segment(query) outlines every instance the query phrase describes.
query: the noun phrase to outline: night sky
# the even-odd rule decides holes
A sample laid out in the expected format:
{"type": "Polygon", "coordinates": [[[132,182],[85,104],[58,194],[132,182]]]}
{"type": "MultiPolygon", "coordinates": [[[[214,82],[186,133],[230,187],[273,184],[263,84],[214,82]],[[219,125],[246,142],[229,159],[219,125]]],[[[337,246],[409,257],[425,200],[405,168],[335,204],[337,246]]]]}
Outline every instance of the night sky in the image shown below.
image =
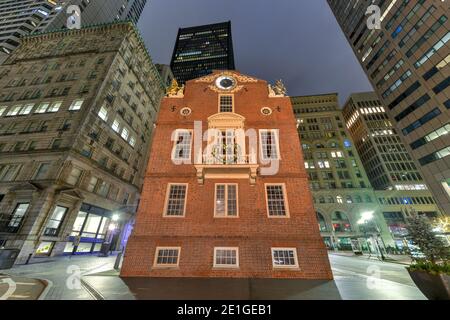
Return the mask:
{"type": "Polygon", "coordinates": [[[241,72],[271,82],[281,78],[287,86],[289,96],[338,92],[342,104],[351,92],[371,91],[372,89],[325,0],[153,0],[149,0],[139,23],[139,28],[155,63],[169,64],[179,28],[221,22],[231,20],[236,67],[241,72]]]}

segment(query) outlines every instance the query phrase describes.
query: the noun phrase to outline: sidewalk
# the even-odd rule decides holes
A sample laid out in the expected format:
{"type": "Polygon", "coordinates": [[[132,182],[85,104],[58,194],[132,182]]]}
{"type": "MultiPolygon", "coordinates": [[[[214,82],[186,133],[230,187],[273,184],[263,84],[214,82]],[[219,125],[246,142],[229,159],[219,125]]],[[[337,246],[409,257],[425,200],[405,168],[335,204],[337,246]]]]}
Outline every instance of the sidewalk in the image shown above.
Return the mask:
{"type": "MultiPolygon", "coordinates": [[[[352,257],[360,259],[369,259],[381,261],[377,256],[373,255],[369,256],[368,254],[360,255],[356,255],[352,252],[344,251],[329,251],[327,252],[331,255],[336,255],[341,256],[352,257]]],[[[409,256],[405,255],[392,255],[386,254],[388,255],[385,255],[386,260],[382,261],[384,262],[395,263],[405,265],[410,265],[411,263],[411,259],[409,256]]]]}

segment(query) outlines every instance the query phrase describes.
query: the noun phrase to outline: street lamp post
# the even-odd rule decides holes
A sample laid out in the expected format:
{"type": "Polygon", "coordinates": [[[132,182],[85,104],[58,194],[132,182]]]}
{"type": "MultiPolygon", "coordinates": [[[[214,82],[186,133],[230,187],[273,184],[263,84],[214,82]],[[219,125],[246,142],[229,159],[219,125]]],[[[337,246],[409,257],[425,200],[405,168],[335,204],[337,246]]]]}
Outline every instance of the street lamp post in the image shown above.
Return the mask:
{"type": "Polygon", "coordinates": [[[378,238],[380,238],[381,232],[375,220],[374,219],[373,212],[363,212],[360,219],[356,222],[360,225],[364,225],[364,233],[366,237],[367,231],[366,232],[366,227],[367,223],[372,221],[375,225],[376,233],[375,243],[377,250],[380,254],[382,260],[384,261],[385,257],[382,249],[378,241],[379,241],[378,238]]]}

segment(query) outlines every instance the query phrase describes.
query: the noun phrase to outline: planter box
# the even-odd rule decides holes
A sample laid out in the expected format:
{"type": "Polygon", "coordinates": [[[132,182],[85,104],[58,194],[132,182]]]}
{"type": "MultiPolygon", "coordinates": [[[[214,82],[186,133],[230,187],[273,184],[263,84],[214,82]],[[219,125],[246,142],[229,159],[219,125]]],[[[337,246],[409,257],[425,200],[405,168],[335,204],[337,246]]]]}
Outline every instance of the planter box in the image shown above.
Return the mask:
{"type": "Polygon", "coordinates": [[[434,275],[424,271],[412,271],[408,270],[409,274],[416,285],[426,297],[430,300],[450,300],[450,276],[444,274],[434,275]]]}

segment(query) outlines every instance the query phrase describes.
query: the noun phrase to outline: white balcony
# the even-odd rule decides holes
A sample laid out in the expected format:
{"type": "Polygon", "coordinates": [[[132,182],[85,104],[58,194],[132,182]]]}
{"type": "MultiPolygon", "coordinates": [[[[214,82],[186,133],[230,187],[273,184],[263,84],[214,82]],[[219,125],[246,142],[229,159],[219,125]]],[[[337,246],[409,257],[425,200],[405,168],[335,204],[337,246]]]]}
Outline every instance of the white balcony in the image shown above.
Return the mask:
{"type": "Polygon", "coordinates": [[[252,185],[256,183],[257,172],[259,167],[255,153],[252,155],[230,155],[210,156],[203,155],[201,163],[197,163],[194,165],[197,171],[197,177],[199,184],[203,184],[205,179],[248,179],[252,185]]]}

